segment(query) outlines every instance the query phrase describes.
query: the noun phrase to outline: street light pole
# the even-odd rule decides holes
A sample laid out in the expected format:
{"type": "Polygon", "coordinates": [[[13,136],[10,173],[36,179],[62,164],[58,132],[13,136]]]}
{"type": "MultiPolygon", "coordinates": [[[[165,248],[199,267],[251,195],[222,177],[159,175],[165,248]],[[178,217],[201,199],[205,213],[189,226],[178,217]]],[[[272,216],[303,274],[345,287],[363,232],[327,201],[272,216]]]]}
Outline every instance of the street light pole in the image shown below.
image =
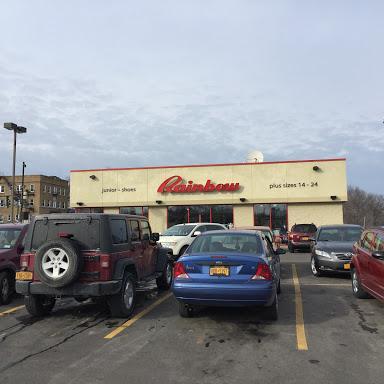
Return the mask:
{"type": "Polygon", "coordinates": [[[14,207],[15,177],[16,155],[16,137],[17,133],[21,134],[22,133],[26,133],[27,129],[26,128],[10,122],[6,123],[4,123],[4,128],[8,130],[12,130],[14,132],[13,149],[13,165],[12,180],[11,201],[11,222],[13,223],[15,222],[14,213],[14,207]]]}
{"type": "Polygon", "coordinates": [[[14,204],[15,184],[15,175],[16,155],[16,136],[17,134],[15,129],[14,132],[13,151],[13,161],[12,180],[12,185],[11,208],[11,222],[13,223],[15,222],[14,213],[14,204]]]}

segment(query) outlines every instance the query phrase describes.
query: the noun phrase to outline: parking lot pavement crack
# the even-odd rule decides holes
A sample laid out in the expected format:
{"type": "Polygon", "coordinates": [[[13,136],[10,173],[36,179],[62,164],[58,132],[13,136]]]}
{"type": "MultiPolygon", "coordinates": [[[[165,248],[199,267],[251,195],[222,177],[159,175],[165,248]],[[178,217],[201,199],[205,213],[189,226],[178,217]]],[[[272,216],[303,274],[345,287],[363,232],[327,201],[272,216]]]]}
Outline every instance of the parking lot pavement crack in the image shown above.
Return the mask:
{"type": "Polygon", "coordinates": [[[363,330],[368,332],[372,334],[378,334],[378,329],[377,327],[373,327],[368,325],[366,320],[364,311],[360,309],[360,307],[356,304],[351,304],[352,309],[353,309],[358,316],[360,320],[358,324],[363,330]]]}
{"type": "MultiPolygon", "coordinates": [[[[96,326],[106,320],[105,316],[101,319],[97,320],[98,319],[97,315],[93,320],[90,321],[96,321],[92,324],[88,324],[91,322],[88,322],[87,326],[85,326],[78,331],[66,337],[60,341],[56,343],[37,352],[31,353],[18,360],[7,365],[4,368],[0,369],[0,373],[2,373],[24,362],[29,359],[42,354],[53,349],[58,347],[78,335],[96,326]]],[[[75,327],[79,329],[79,326],[75,327]]]]}
{"type": "Polygon", "coordinates": [[[35,322],[32,322],[24,324],[19,323],[4,329],[0,331],[0,343],[4,342],[5,340],[11,336],[15,335],[22,331],[27,327],[35,323],[37,321],[33,321],[35,322]],[[2,333],[10,330],[17,327],[21,327],[9,333],[2,333]]]}

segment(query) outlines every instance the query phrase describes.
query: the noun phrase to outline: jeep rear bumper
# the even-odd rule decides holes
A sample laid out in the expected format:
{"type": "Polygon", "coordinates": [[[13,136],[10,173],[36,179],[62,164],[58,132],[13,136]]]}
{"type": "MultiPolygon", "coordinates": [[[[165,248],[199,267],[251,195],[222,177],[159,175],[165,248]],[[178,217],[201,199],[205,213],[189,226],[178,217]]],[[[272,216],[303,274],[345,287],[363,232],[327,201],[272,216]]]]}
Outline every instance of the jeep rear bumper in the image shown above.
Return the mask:
{"type": "Polygon", "coordinates": [[[61,288],[52,288],[41,282],[21,281],[16,281],[16,292],[22,295],[36,294],[58,296],[84,296],[88,297],[95,296],[103,296],[116,294],[120,291],[122,282],[121,280],[113,280],[115,281],[88,283],[77,283],[61,288]]]}

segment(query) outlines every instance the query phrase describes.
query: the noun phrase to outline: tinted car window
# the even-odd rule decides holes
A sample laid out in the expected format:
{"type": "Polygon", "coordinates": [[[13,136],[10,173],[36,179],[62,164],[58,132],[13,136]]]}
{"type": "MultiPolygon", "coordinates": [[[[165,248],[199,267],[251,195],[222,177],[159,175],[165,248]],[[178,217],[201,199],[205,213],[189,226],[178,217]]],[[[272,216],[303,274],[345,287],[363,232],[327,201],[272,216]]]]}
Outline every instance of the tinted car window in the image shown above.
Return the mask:
{"type": "Polygon", "coordinates": [[[312,233],[316,232],[317,228],[314,224],[297,224],[299,225],[294,225],[292,228],[292,232],[301,233],[312,233]]]}
{"type": "Polygon", "coordinates": [[[112,219],[111,222],[111,227],[112,243],[115,244],[123,244],[128,242],[127,230],[126,221],[123,219],[112,219]]]}
{"type": "Polygon", "coordinates": [[[362,244],[362,247],[368,250],[372,251],[374,248],[373,239],[374,241],[374,234],[371,232],[367,232],[364,237],[361,246],[362,244]]]}
{"type": "Polygon", "coordinates": [[[188,251],[190,255],[193,254],[199,254],[209,252],[231,253],[250,254],[248,253],[257,254],[263,254],[263,249],[260,237],[258,235],[244,234],[212,234],[197,237],[190,246],[188,251]]]}
{"type": "Polygon", "coordinates": [[[34,225],[32,237],[32,249],[35,250],[39,248],[42,244],[48,240],[53,240],[59,238],[59,233],[67,233],[73,235],[71,238],[79,243],[82,249],[96,249],[100,247],[100,222],[98,219],[86,220],[82,219],[76,220],[67,220],[63,219],[61,220],[37,220],[34,225]]]}
{"type": "Polygon", "coordinates": [[[195,227],[195,225],[176,225],[167,229],[163,234],[165,236],[187,236],[195,227]]]}
{"type": "Polygon", "coordinates": [[[224,228],[218,225],[208,225],[205,227],[207,227],[206,231],[219,230],[223,230],[224,228]]]}
{"type": "Polygon", "coordinates": [[[19,229],[8,228],[0,230],[0,249],[10,249],[14,247],[21,232],[21,230],[19,229]]]}
{"type": "Polygon", "coordinates": [[[149,240],[151,235],[151,232],[149,224],[147,221],[141,221],[141,224],[142,236],[144,240],[149,240]]]}
{"type": "Polygon", "coordinates": [[[384,252],[384,235],[380,233],[379,232],[376,236],[375,243],[375,247],[374,247],[376,251],[384,252]]]}
{"type": "Polygon", "coordinates": [[[139,221],[135,220],[131,220],[130,223],[131,239],[132,241],[136,241],[140,240],[140,234],[139,221]]]}

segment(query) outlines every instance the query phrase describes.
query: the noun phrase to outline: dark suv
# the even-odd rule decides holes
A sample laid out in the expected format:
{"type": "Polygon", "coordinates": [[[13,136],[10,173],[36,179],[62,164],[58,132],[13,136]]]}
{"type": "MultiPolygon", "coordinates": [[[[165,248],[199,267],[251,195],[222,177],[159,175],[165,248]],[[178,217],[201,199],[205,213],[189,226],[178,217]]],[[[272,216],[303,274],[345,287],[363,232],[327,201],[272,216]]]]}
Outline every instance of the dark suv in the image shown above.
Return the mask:
{"type": "Polygon", "coordinates": [[[22,242],[27,230],[28,226],[27,224],[0,224],[0,305],[9,303],[14,292],[15,280],[15,274],[18,269],[19,271],[20,261],[20,255],[23,249],[22,242]]]}
{"type": "Polygon", "coordinates": [[[361,239],[355,243],[351,266],[352,290],[354,295],[359,298],[368,298],[370,295],[384,302],[384,227],[366,229],[362,234],[361,239]]]}
{"type": "Polygon", "coordinates": [[[80,301],[90,297],[98,298],[105,297],[112,315],[118,317],[129,317],[135,308],[137,286],[155,279],[159,289],[169,289],[172,281],[172,251],[158,244],[159,235],[152,232],[147,218],[141,216],[110,214],[73,214],[56,214],[35,216],[26,235],[24,252],[21,257],[21,271],[16,274],[16,291],[24,295],[26,308],[32,315],[41,316],[50,313],[57,297],[74,297],[80,301]]]}
{"type": "Polygon", "coordinates": [[[311,247],[311,238],[315,238],[314,237],[318,228],[313,224],[297,224],[293,225],[290,232],[288,236],[288,248],[289,252],[294,253],[296,249],[305,250],[309,251],[311,247]]]}

